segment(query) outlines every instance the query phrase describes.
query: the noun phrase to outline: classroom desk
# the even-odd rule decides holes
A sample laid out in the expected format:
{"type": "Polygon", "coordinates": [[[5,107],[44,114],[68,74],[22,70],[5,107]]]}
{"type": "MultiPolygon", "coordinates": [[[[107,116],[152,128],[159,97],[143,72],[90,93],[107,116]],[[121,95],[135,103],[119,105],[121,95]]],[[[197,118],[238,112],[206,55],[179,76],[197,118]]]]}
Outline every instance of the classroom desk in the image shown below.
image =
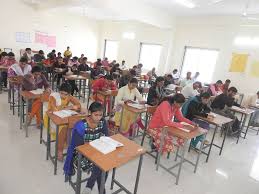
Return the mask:
{"type": "MultiPolygon", "coordinates": [[[[54,80],[55,75],[59,75],[60,73],[62,76],[67,69],[63,68],[55,68],[53,71],[52,76],[52,80],[51,78],[52,82],[52,89],[54,92],[54,86],[55,78],[54,80]]],[[[57,90],[58,85],[56,88],[57,90]]]]}
{"type": "Polygon", "coordinates": [[[77,171],[76,194],[80,194],[81,186],[81,163],[82,157],[85,157],[97,166],[102,170],[100,192],[99,194],[103,194],[105,186],[105,174],[111,170],[113,170],[112,176],[111,187],[111,191],[115,183],[120,189],[112,193],[118,193],[122,191],[129,194],[137,194],[138,185],[141,171],[143,156],[146,152],[146,150],[134,142],[126,138],[119,134],[112,136],[110,137],[124,144],[124,146],[119,148],[112,152],[107,154],[103,154],[88,144],[82,145],[76,148],[79,155],[77,171]],[[136,180],[135,183],[134,192],[131,192],[125,187],[115,179],[116,169],[139,157],[140,158],[137,170],[136,180]]]}
{"type": "MultiPolygon", "coordinates": [[[[54,175],[58,174],[57,173],[57,166],[58,148],[58,141],[59,127],[62,126],[68,126],[70,117],[61,118],[57,116],[51,112],[47,111],[46,113],[48,117],[47,135],[47,151],[46,158],[48,161],[49,157],[51,161],[54,165],[54,175]],[[50,121],[52,121],[56,126],[56,141],[52,141],[51,139],[50,128],[50,121]],[[55,154],[53,157],[51,154],[51,142],[55,142],[55,154]]],[[[80,114],[77,115],[82,117],[87,116],[87,112],[83,112],[87,110],[82,110],[80,114]]]]}
{"type": "MultiPolygon", "coordinates": [[[[136,122],[138,115],[139,115],[146,112],[147,111],[147,107],[150,105],[144,105],[146,106],[141,109],[135,108],[131,106],[127,105],[129,104],[124,104],[122,107],[120,121],[120,131],[121,129],[122,123],[124,110],[126,109],[131,112],[134,113],[135,117],[134,119],[136,122]]],[[[133,134],[133,136],[129,138],[133,138],[135,137],[133,133],[132,136],[133,134]]]]}
{"type": "MultiPolygon", "coordinates": [[[[248,107],[256,112],[253,113],[253,114],[257,114],[259,111],[259,103],[258,105],[250,106],[248,107]]],[[[257,136],[259,133],[259,127],[258,129],[254,129],[253,123],[254,124],[252,120],[252,126],[248,127],[257,132],[257,136]]],[[[254,118],[253,116],[252,118],[254,118]]]]}
{"type": "Polygon", "coordinates": [[[240,137],[241,137],[245,139],[251,122],[252,114],[256,111],[251,109],[246,108],[244,109],[239,107],[233,106],[229,109],[232,111],[232,112],[241,114],[241,128],[237,138],[237,142],[236,143],[238,144],[240,137]],[[248,125],[246,126],[245,125],[248,116],[250,116],[248,123],[248,125]],[[243,132],[243,128],[245,128],[246,127],[246,128],[245,132],[243,132]],[[242,132],[244,135],[244,137],[243,137],[242,136],[242,132]]]}
{"type": "MultiPolygon", "coordinates": [[[[25,101],[27,106],[26,107],[26,118],[25,122],[24,127],[26,133],[26,137],[28,137],[28,120],[27,120],[29,112],[29,102],[35,99],[41,98],[42,94],[33,94],[32,92],[28,91],[20,91],[20,97],[19,101],[20,106],[19,110],[20,112],[19,116],[20,114],[20,129],[22,129],[22,123],[24,116],[24,101],[25,101]]],[[[43,114],[42,111],[43,107],[41,107],[41,118],[43,118],[43,114]]],[[[42,125],[41,123],[41,127],[42,129],[42,125]]]]}
{"type": "Polygon", "coordinates": [[[96,98],[98,94],[99,95],[100,95],[104,97],[104,109],[103,114],[105,117],[106,113],[106,99],[109,98],[110,98],[110,103],[109,101],[111,111],[112,109],[113,101],[116,96],[117,96],[118,92],[118,90],[111,90],[105,91],[99,90],[95,92],[96,98]]]}
{"type": "Polygon", "coordinates": [[[87,82],[88,95],[87,99],[88,97],[87,102],[87,108],[89,106],[89,102],[91,93],[91,71],[80,71],[79,75],[80,75],[87,78],[88,84],[87,82]]]}
{"type": "Polygon", "coordinates": [[[197,137],[198,136],[207,134],[207,130],[200,128],[197,129],[190,132],[187,132],[181,129],[176,128],[172,127],[164,127],[162,131],[161,139],[160,148],[157,154],[157,158],[156,169],[157,171],[159,167],[161,167],[176,178],[176,184],[178,184],[181,172],[182,166],[184,162],[187,162],[193,166],[194,166],[194,172],[195,174],[198,166],[200,155],[202,151],[204,143],[204,139],[200,147],[198,150],[198,155],[196,160],[194,164],[193,162],[188,160],[184,157],[186,150],[187,141],[189,141],[193,138],[197,137]],[[169,134],[175,137],[178,137],[184,139],[184,145],[180,147],[177,149],[175,161],[177,161],[177,158],[180,157],[180,161],[173,166],[168,168],[161,164],[160,165],[160,160],[162,152],[162,149],[164,142],[166,134],[169,134]],[[172,170],[177,167],[178,167],[178,169],[177,173],[172,172],[172,170]],[[179,149],[181,149],[181,153],[179,155],[179,149]]]}
{"type": "Polygon", "coordinates": [[[214,144],[214,140],[216,132],[219,127],[223,130],[223,127],[228,124],[232,122],[233,120],[231,119],[218,114],[215,114],[214,112],[215,117],[211,118],[213,117],[204,118],[206,117],[196,116],[196,118],[197,118],[204,121],[209,123],[210,124],[215,126],[213,133],[212,139],[210,144],[204,147],[205,150],[209,145],[209,149],[208,153],[204,152],[201,152],[207,156],[206,161],[207,162],[208,162],[210,154],[212,147],[213,146],[214,146],[220,149],[219,155],[221,155],[221,154],[223,150],[225,141],[228,131],[229,130],[225,130],[224,133],[223,142],[222,140],[221,146],[214,144]]]}
{"type": "MultiPolygon", "coordinates": [[[[7,72],[8,71],[8,67],[4,66],[0,66],[0,78],[2,73],[3,72],[7,72]]],[[[0,79],[0,94],[2,91],[2,82],[0,79]]]]}
{"type": "Polygon", "coordinates": [[[81,93],[80,95],[82,88],[83,90],[83,102],[85,102],[85,94],[86,84],[86,80],[89,79],[85,77],[80,75],[65,75],[63,76],[65,80],[75,81],[79,81],[79,93],[78,91],[79,95],[79,100],[81,97],[81,93]],[[83,84],[82,86],[82,82],[83,80],[83,84]]]}

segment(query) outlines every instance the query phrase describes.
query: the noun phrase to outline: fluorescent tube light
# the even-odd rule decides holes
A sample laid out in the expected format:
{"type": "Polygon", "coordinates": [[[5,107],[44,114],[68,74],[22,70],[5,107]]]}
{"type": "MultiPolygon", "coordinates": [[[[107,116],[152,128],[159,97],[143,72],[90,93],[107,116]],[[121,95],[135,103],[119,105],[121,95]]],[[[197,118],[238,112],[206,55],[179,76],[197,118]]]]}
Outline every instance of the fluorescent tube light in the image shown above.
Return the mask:
{"type": "Polygon", "coordinates": [[[175,2],[179,4],[188,8],[192,8],[191,9],[196,7],[196,5],[190,0],[175,0],[175,2]]]}

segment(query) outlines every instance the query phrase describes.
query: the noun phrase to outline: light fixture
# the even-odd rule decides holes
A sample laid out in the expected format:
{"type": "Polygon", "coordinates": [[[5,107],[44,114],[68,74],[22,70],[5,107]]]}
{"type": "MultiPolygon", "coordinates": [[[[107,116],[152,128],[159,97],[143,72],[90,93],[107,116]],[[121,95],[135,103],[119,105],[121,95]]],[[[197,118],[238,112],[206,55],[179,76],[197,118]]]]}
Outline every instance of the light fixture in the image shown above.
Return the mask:
{"type": "Polygon", "coordinates": [[[135,38],[135,33],[133,32],[124,32],[122,36],[124,39],[134,40],[135,38]]]}
{"type": "Polygon", "coordinates": [[[237,46],[244,46],[255,47],[259,47],[259,37],[255,37],[243,36],[237,36],[234,40],[234,44],[237,46]]]}
{"type": "Polygon", "coordinates": [[[196,5],[190,0],[175,0],[175,2],[181,5],[191,9],[196,7],[196,5]]]}

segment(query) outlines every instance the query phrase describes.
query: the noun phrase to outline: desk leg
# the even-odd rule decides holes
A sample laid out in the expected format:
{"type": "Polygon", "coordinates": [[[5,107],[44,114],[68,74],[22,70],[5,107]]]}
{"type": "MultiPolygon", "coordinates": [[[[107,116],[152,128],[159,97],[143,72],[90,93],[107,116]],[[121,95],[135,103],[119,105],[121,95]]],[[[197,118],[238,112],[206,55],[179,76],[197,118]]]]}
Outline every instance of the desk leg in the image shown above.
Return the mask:
{"type": "Polygon", "coordinates": [[[12,102],[13,116],[15,113],[15,87],[14,89],[15,85],[12,90],[12,102]]]}
{"type": "Polygon", "coordinates": [[[218,128],[218,126],[216,126],[216,128],[214,130],[213,136],[211,142],[208,153],[206,160],[206,162],[208,162],[211,150],[214,142],[214,137],[215,139],[216,132],[218,128]]]}
{"type": "Polygon", "coordinates": [[[21,95],[20,96],[20,100],[19,98],[20,104],[20,110],[19,108],[20,114],[20,129],[22,129],[22,123],[24,114],[23,116],[24,113],[23,110],[24,105],[21,95]]]}
{"type": "Polygon", "coordinates": [[[147,132],[147,128],[148,116],[147,111],[146,113],[145,126],[145,128],[143,132],[143,138],[142,136],[141,146],[143,146],[144,140],[147,132]]]}
{"type": "Polygon", "coordinates": [[[254,113],[252,115],[251,113],[248,123],[248,125],[247,125],[244,137],[245,140],[246,138],[246,136],[248,132],[251,121],[252,118],[254,113]]]}
{"type": "Polygon", "coordinates": [[[21,101],[20,102],[20,98],[21,100],[20,95],[21,97],[20,92],[18,92],[18,117],[22,116],[21,115],[20,113],[21,105],[20,107],[21,101]]]}
{"type": "Polygon", "coordinates": [[[86,85],[86,80],[83,80],[83,103],[85,103],[85,99],[86,101],[85,97],[86,99],[85,95],[86,85]]]}
{"type": "Polygon", "coordinates": [[[42,103],[41,106],[41,118],[40,131],[40,144],[42,144],[43,128],[43,102],[40,103],[42,103]]]}
{"type": "MultiPolygon", "coordinates": [[[[246,116],[245,114],[244,119],[241,120],[242,122],[241,128],[239,132],[238,133],[237,141],[236,144],[240,143],[239,142],[239,140],[242,134],[242,131],[245,125],[245,123],[247,119],[247,114],[246,116]]],[[[242,116],[241,118],[243,118],[243,113],[242,116]]]]}
{"type": "Polygon", "coordinates": [[[135,180],[134,194],[137,194],[137,192],[139,181],[141,171],[143,158],[143,153],[140,157],[138,167],[136,181],[135,180]]]}
{"type": "Polygon", "coordinates": [[[47,134],[47,147],[46,145],[47,149],[46,160],[48,160],[50,155],[51,144],[50,129],[50,119],[48,116],[47,134]]]}
{"type": "Polygon", "coordinates": [[[54,175],[58,174],[57,173],[57,165],[58,151],[58,142],[59,144],[58,139],[59,126],[57,124],[56,129],[56,135],[55,150],[54,165],[54,175]]]}
{"type": "MultiPolygon", "coordinates": [[[[79,93],[79,101],[81,97],[81,94],[80,93],[81,93],[81,89],[83,88],[81,87],[81,81],[82,81],[81,79],[79,80],[79,92],[78,93],[79,93]]],[[[75,81],[76,82],[76,81],[75,81]]],[[[76,83],[75,83],[76,84],[76,83]]]]}
{"type": "Polygon", "coordinates": [[[113,168],[112,178],[111,181],[111,185],[110,189],[113,190],[114,184],[115,175],[116,171],[116,168],[113,168]]]}
{"type": "Polygon", "coordinates": [[[29,123],[28,125],[29,110],[29,100],[26,100],[26,106],[27,104],[26,111],[26,116],[25,127],[26,137],[28,137],[28,127],[29,123]]]}
{"type": "Polygon", "coordinates": [[[162,129],[160,141],[160,147],[158,151],[157,152],[157,157],[156,170],[158,170],[160,164],[160,160],[163,148],[165,137],[165,132],[166,134],[165,129],[162,129]]]}
{"type": "Polygon", "coordinates": [[[200,156],[202,152],[204,146],[204,142],[206,138],[206,136],[205,136],[201,143],[200,148],[198,152],[198,154],[197,159],[195,164],[194,173],[196,173],[199,162],[200,156]]]}
{"type": "Polygon", "coordinates": [[[102,171],[101,176],[101,182],[99,194],[104,194],[105,186],[105,180],[106,172],[104,171],[102,171]]]}
{"type": "Polygon", "coordinates": [[[223,130],[224,130],[224,137],[223,138],[222,145],[221,146],[219,155],[221,155],[223,150],[224,145],[226,137],[228,133],[229,128],[227,125],[225,131],[224,128],[223,129],[224,125],[223,124],[222,129],[223,130]]]}
{"type": "Polygon", "coordinates": [[[80,194],[81,188],[81,166],[82,154],[80,153],[78,153],[78,157],[77,172],[76,186],[76,190],[75,194],[80,194]]]}
{"type": "Polygon", "coordinates": [[[182,164],[184,163],[185,159],[184,157],[185,153],[186,145],[186,141],[183,146],[180,148],[182,149],[181,154],[181,160],[179,165],[178,172],[176,178],[176,185],[178,185],[179,180],[181,172],[182,164]]]}

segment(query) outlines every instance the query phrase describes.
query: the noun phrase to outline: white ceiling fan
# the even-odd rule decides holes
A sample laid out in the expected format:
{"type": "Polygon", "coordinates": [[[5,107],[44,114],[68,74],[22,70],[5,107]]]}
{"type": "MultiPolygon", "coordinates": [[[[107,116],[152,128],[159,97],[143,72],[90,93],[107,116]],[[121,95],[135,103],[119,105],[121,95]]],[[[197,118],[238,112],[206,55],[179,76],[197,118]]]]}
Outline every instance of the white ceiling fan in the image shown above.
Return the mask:
{"type": "Polygon", "coordinates": [[[242,17],[243,17],[248,20],[259,21],[259,17],[255,17],[253,16],[248,14],[249,4],[250,6],[250,0],[248,0],[246,4],[244,12],[242,13],[242,17]]]}

